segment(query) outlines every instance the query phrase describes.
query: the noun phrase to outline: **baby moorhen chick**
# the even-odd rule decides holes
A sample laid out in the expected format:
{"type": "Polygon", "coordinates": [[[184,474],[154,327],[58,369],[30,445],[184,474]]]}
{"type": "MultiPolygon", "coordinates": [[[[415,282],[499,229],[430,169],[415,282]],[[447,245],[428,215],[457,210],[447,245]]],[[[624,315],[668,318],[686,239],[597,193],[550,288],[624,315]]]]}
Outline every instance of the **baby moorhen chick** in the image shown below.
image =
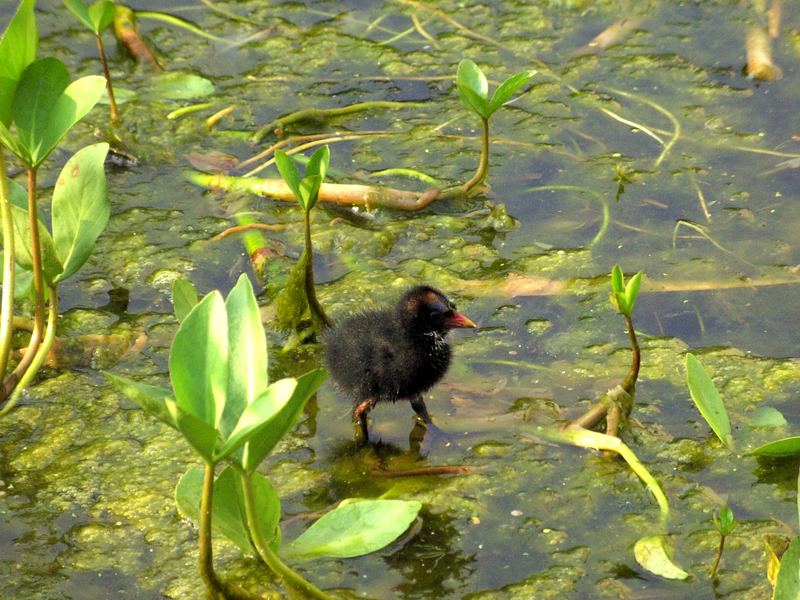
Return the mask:
{"type": "Polygon", "coordinates": [[[375,310],[356,314],[331,329],[325,336],[326,364],[337,385],[354,400],[353,417],[359,422],[364,440],[368,440],[367,415],[379,401],[409,400],[413,409],[426,425],[433,426],[422,396],[429,389],[445,374],[450,362],[451,350],[444,337],[451,328],[477,327],[472,321],[457,311],[455,306],[439,290],[426,286],[416,286],[403,295],[394,309],[375,310]]]}

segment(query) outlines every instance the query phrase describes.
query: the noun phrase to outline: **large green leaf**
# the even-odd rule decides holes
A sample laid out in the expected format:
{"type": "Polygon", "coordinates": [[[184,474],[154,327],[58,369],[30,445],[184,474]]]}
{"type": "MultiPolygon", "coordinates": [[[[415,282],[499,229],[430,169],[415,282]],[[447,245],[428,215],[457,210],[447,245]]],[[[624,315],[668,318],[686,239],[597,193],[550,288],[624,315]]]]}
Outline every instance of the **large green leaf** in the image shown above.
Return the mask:
{"type": "MultiPolygon", "coordinates": [[[[15,262],[28,271],[33,269],[32,252],[32,244],[27,206],[27,192],[14,181],[10,181],[12,221],[15,234],[15,262]]],[[[45,225],[38,219],[39,238],[44,278],[48,283],[52,283],[55,277],[62,271],[62,267],[57,256],[53,239],[45,225]]]]}
{"type": "MultiPolygon", "coordinates": [[[[212,508],[212,529],[236,544],[243,553],[252,554],[253,550],[250,541],[245,514],[241,478],[231,467],[227,467],[215,478],[212,508]]],[[[251,475],[257,519],[262,536],[276,551],[280,544],[280,535],[279,522],[281,510],[279,497],[269,481],[257,472],[251,475]]],[[[202,491],[203,469],[192,466],[181,478],[176,488],[176,503],[181,514],[195,523],[199,524],[199,510],[202,491]]]]}
{"type": "Polygon", "coordinates": [[[752,454],[758,456],[775,458],[789,456],[800,454],[800,436],[794,436],[781,439],[765,444],[753,450],[752,454]]]}
{"type": "Polygon", "coordinates": [[[107,189],[104,162],[109,147],[108,143],[100,143],[83,148],[70,158],[62,170],[56,183],[52,201],[52,228],[56,251],[64,271],[56,277],[56,282],[66,280],[77,271],[89,257],[93,249],[97,238],[104,229],[110,216],[110,204],[107,197],[107,189]]]}
{"type": "Polygon", "coordinates": [[[217,429],[225,403],[228,375],[228,334],[227,317],[222,296],[218,291],[213,291],[197,304],[181,323],[173,341],[169,359],[171,380],[175,395],[177,407],[201,420],[213,429],[217,429]]]}
{"type": "MultiPolygon", "coordinates": [[[[251,439],[245,444],[242,459],[242,465],[245,471],[250,472],[254,471],[280,440],[285,435],[294,428],[299,420],[306,403],[317,390],[327,376],[327,371],[323,369],[317,369],[297,378],[296,385],[293,389],[291,397],[285,402],[264,427],[260,430],[259,434],[251,439]]],[[[282,387],[288,385],[279,381],[274,383],[270,387],[277,386],[282,387]]],[[[280,395],[276,395],[272,398],[279,399],[280,395]]]]}
{"type": "Polygon", "coordinates": [[[701,414],[721,441],[730,449],[733,444],[730,424],[726,410],[716,387],[703,366],[693,354],[688,353],[686,358],[687,382],[691,396],[701,414]]]}
{"type": "Polygon", "coordinates": [[[199,299],[196,289],[188,279],[175,279],[173,284],[172,295],[173,306],[176,317],[179,323],[182,322],[192,309],[198,303],[199,299]]]}
{"type": "Polygon", "coordinates": [[[104,371],[103,375],[120,391],[150,414],[171,427],[177,430],[177,424],[173,416],[174,408],[170,407],[174,405],[171,391],[163,388],[142,383],[104,371]]]}
{"type": "Polygon", "coordinates": [[[495,112],[506,102],[524,85],[531,79],[536,72],[535,70],[531,70],[519,73],[505,80],[495,91],[489,103],[489,111],[491,115],[495,112]]]}
{"type": "Polygon", "coordinates": [[[266,338],[260,318],[260,314],[251,283],[247,275],[242,274],[225,301],[228,324],[228,343],[230,360],[228,376],[226,403],[219,428],[224,438],[228,437],[240,421],[246,408],[252,403],[267,389],[268,381],[267,369],[268,365],[266,338]]]}
{"type": "Polygon", "coordinates": [[[797,600],[800,596],[800,537],[795,537],[790,543],[786,551],[782,556],[773,592],[773,600],[797,600]]]}
{"type": "Polygon", "coordinates": [[[18,138],[26,153],[19,157],[29,166],[38,166],[50,153],[70,128],[89,112],[99,99],[105,88],[104,77],[88,76],[70,83],[66,67],[56,59],[46,58],[31,63],[23,73],[14,98],[12,114],[17,127],[18,138]]]}
{"type": "Polygon", "coordinates": [[[0,40],[0,122],[7,127],[10,126],[12,115],[12,104],[19,81],[24,70],[35,60],[38,43],[38,30],[34,10],[35,0],[22,0],[9,24],[0,40]]]}
{"type": "Polygon", "coordinates": [[[172,415],[176,423],[178,429],[193,449],[203,458],[206,463],[213,464],[216,462],[215,457],[217,448],[221,442],[218,431],[211,425],[202,419],[192,414],[187,413],[175,403],[167,406],[172,410],[172,415]]]}
{"type": "Polygon", "coordinates": [[[297,538],[284,547],[283,554],[294,559],[308,559],[324,556],[342,558],[359,556],[373,552],[387,546],[403,533],[416,518],[422,505],[416,501],[411,501],[379,499],[373,500],[343,501],[337,508],[323,516],[297,538]]]}

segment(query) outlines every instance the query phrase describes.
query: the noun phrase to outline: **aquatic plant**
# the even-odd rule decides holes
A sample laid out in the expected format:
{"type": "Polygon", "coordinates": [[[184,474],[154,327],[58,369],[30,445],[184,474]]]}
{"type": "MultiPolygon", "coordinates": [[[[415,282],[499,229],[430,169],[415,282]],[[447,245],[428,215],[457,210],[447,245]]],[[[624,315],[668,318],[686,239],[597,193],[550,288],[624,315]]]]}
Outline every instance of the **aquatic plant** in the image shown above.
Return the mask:
{"type": "Polygon", "coordinates": [[[276,301],[279,325],[283,329],[299,333],[303,328],[302,321],[307,312],[310,316],[313,330],[318,333],[331,326],[332,322],[317,299],[315,291],[313,265],[313,248],[311,238],[311,212],[318,200],[319,190],[327,172],[330,161],[330,152],[328,146],[323,146],[315,151],[306,164],[305,176],[301,178],[296,162],[281,150],[275,151],[275,161],[281,176],[291,190],[303,210],[304,218],[304,249],[300,258],[293,268],[286,285],[276,301]]]}
{"type": "Polygon", "coordinates": [[[728,415],[719,393],[711,378],[699,360],[691,353],[686,354],[686,369],[687,383],[692,399],[703,417],[723,444],[729,448],[733,449],[733,440],[731,432],[731,427],[728,415]]]}
{"type": "Polygon", "coordinates": [[[489,121],[492,115],[532,78],[536,71],[530,70],[519,73],[505,80],[495,91],[490,99],[488,92],[488,84],[485,74],[474,62],[468,59],[464,59],[459,64],[456,77],[456,83],[462,103],[480,117],[482,129],[482,141],[480,161],[477,170],[471,179],[457,189],[461,192],[467,194],[481,184],[488,175],[489,145],[489,121]]]}
{"type": "Polygon", "coordinates": [[[710,574],[712,581],[716,576],[717,572],[724,548],[725,538],[730,535],[737,525],[733,512],[728,506],[723,506],[718,513],[713,515],[714,524],[720,535],[720,539],[714,564],[713,565],[710,574]]]}
{"type": "Polygon", "coordinates": [[[106,84],[112,122],[116,124],[121,121],[113,89],[112,81],[101,33],[113,23],[115,11],[114,4],[111,0],[98,0],[91,5],[87,7],[82,0],[64,0],[65,5],[76,17],[94,33],[106,84]]]}
{"type": "Polygon", "coordinates": [[[162,422],[179,431],[203,462],[203,468],[192,467],[183,475],[175,491],[179,510],[199,524],[198,556],[201,576],[212,598],[250,597],[218,576],[213,567],[212,530],[225,535],[245,552],[255,551],[259,558],[289,586],[312,598],[329,598],[285,563],[278,553],[298,559],[322,556],[354,556],[379,549],[394,540],[415,519],[421,505],[417,502],[351,499],[340,504],[292,542],[283,547],[279,522],[281,513],[279,496],[268,480],[256,470],[284,436],[298,423],[304,407],[328,374],[321,368],[297,377],[268,382],[266,338],[250,280],[243,274],[225,299],[217,290],[200,299],[189,283],[176,283],[172,294],[180,325],[172,344],[169,361],[172,390],[144,384],[110,373],[104,374],[121,391],[162,422]],[[224,462],[228,465],[215,477],[216,467],[224,462]]]}
{"type": "Polygon", "coordinates": [[[104,82],[102,77],[88,76],[71,82],[65,65],[55,58],[36,59],[38,36],[33,0],[23,0],[0,41],[0,214],[3,236],[3,294],[0,324],[0,374],[4,379],[0,393],[3,414],[15,404],[22,390],[31,380],[45,360],[55,337],[55,324],[58,311],[58,284],[73,275],[90,256],[96,240],[106,225],[110,213],[103,166],[108,144],[96,144],[79,151],[67,162],[58,179],[52,198],[52,235],[40,220],[37,204],[37,170],[64,136],[99,101],[104,82]],[[15,369],[7,375],[14,316],[14,300],[28,295],[31,285],[33,290],[34,316],[30,341],[15,369]],[[27,171],[27,191],[7,179],[3,147],[15,154],[27,171]],[[20,286],[16,272],[17,267],[21,270],[20,279],[30,277],[30,286],[20,286]],[[48,305],[47,324],[45,320],[46,301],[48,305]]]}

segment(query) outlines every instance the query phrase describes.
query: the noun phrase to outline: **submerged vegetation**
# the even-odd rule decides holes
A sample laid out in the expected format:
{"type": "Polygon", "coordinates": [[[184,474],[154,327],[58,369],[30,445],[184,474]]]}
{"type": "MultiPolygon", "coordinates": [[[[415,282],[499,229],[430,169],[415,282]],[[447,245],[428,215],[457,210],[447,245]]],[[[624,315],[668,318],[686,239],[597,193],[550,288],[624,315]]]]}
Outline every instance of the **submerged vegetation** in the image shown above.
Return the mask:
{"type": "Polygon", "coordinates": [[[797,396],[800,390],[797,334],[791,323],[798,283],[796,175],[800,160],[793,124],[800,21],[776,0],[750,3],[417,2],[258,5],[212,1],[145,11],[104,0],[47,4],[24,0],[0,13],[0,184],[3,278],[0,326],[0,574],[9,597],[109,597],[123,590],[137,597],[195,598],[201,581],[212,598],[299,597],[527,598],[638,597],[798,598],[800,561],[797,396]],[[334,319],[388,302],[417,282],[441,288],[480,323],[475,336],[454,336],[450,373],[425,398],[451,437],[437,446],[404,412],[387,407],[368,444],[353,443],[349,402],[326,380],[319,338],[334,319]],[[113,126],[98,106],[105,89],[113,126]]]}

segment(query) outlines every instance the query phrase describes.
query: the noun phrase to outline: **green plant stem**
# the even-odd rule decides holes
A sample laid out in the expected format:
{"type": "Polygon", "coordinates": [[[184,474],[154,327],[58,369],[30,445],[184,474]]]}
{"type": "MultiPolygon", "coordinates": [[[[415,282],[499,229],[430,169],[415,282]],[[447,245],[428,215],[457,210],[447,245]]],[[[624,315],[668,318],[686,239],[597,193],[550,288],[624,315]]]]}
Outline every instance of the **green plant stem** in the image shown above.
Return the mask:
{"type": "Polygon", "coordinates": [[[717,572],[721,559],[723,552],[726,535],[720,535],[720,540],[717,551],[716,558],[711,571],[710,576],[712,580],[716,577],[717,572]]]}
{"type": "Polygon", "coordinates": [[[115,124],[119,124],[121,120],[114,94],[111,76],[101,36],[99,33],[95,33],[98,51],[106,81],[106,85],[109,101],[112,122],[115,124]]]}
{"type": "Polygon", "coordinates": [[[308,597],[320,600],[332,600],[331,596],[320,590],[283,562],[273,551],[262,537],[257,521],[254,495],[251,476],[244,472],[239,472],[243,488],[245,509],[248,529],[255,547],[262,561],[275,573],[282,578],[287,585],[299,590],[308,597]]]}
{"type": "Polygon", "coordinates": [[[58,313],[58,291],[56,285],[52,285],[47,287],[50,297],[47,326],[44,338],[42,342],[38,347],[29,366],[22,374],[18,382],[14,388],[7,403],[0,411],[0,416],[3,416],[15,406],[24,389],[38,372],[45,361],[55,340],[56,324],[58,313]]]}
{"type": "Polygon", "coordinates": [[[489,151],[489,119],[481,117],[482,123],[482,143],[481,154],[478,168],[472,178],[461,187],[464,194],[468,194],[471,190],[482,183],[488,177],[489,151]]]}
{"type": "Polygon", "coordinates": [[[331,327],[333,323],[327,315],[318,300],[315,291],[313,265],[313,250],[311,238],[310,210],[304,211],[305,223],[305,248],[307,255],[305,269],[305,283],[306,295],[310,310],[312,314],[312,319],[320,324],[325,328],[331,327]]]}
{"type": "Polygon", "coordinates": [[[12,373],[4,379],[2,389],[0,393],[0,401],[7,399],[18,385],[18,383],[30,366],[41,343],[44,332],[45,313],[44,308],[43,270],[39,232],[38,212],[36,198],[37,167],[29,167],[27,172],[28,178],[28,206],[32,264],[33,270],[33,281],[35,302],[34,309],[34,324],[29,343],[20,361],[12,373]]]}
{"type": "Polygon", "coordinates": [[[628,332],[632,353],[632,361],[630,370],[628,375],[622,386],[627,393],[633,396],[640,368],[641,358],[641,353],[640,349],[631,318],[629,315],[624,315],[628,332]]]}
{"type": "Polygon", "coordinates": [[[8,365],[8,360],[14,327],[13,311],[14,305],[15,253],[15,239],[11,209],[10,194],[3,151],[0,147],[0,218],[2,222],[3,244],[3,275],[2,302],[0,310],[0,378],[4,378],[8,365]]]}
{"type": "Polygon", "coordinates": [[[204,475],[201,500],[199,530],[199,567],[201,576],[206,586],[209,597],[215,600],[226,598],[221,582],[214,571],[213,562],[212,537],[212,515],[214,475],[215,465],[207,462],[204,468],[204,475]]]}

